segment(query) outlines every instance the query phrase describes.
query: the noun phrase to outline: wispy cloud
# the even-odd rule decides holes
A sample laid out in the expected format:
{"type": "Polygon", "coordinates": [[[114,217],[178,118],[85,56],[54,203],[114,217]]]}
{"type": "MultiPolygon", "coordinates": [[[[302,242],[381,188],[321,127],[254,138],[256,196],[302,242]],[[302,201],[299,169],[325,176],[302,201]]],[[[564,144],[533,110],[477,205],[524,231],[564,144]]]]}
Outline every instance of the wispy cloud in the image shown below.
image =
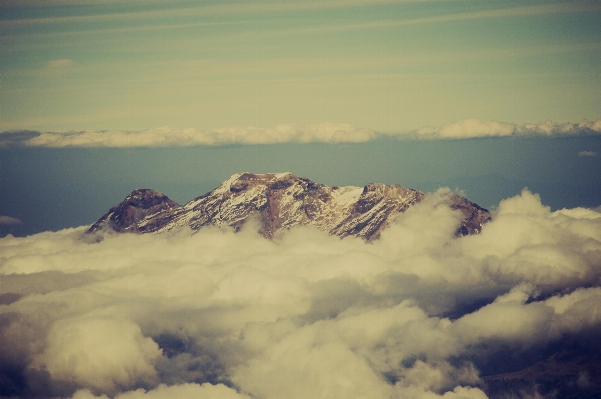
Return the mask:
{"type": "MultiPolygon", "coordinates": [[[[252,2],[242,1],[228,1],[202,4],[192,7],[177,7],[168,9],[122,12],[91,15],[80,15],[57,17],[25,18],[0,21],[0,26],[10,27],[17,26],[37,24],[72,23],[77,22],[103,22],[124,20],[132,20],[159,19],[179,17],[225,15],[237,14],[242,15],[261,13],[267,13],[325,9],[330,8],[350,8],[354,7],[401,3],[413,3],[417,0],[354,0],[346,2],[331,0],[318,2],[312,1],[287,1],[283,2],[273,1],[252,2]]],[[[0,4],[6,7],[23,6],[52,6],[81,5],[82,1],[72,0],[55,0],[50,2],[35,0],[18,1],[0,0],[0,4]]],[[[88,3],[93,4],[119,4],[123,2],[109,0],[95,0],[88,3]]],[[[134,0],[130,3],[139,3],[134,0]]],[[[155,3],[160,4],[157,0],[155,3]]]]}
{"type": "Polygon", "coordinates": [[[601,10],[601,5],[593,2],[568,2],[570,3],[549,4],[530,6],[505,8],[490,10],[478,11],[432,17],[420,18],[404,21],[399,21],[400,24],[417,24],[424,23],[445,22],[465,20],[496,18],[521,17],[551,14],[559,14],[578,13],[592,11],[597,11],[601,10]]]}
{"type": "Polygon", "coordinates": [[[505,8],[489,10],[459,13],[417,18],[383,20],[370,22],[344,24],[324,26],[304,28],[293,28],[280,32],[287,34],[314,33],[332,31],[343,31],[365,29],[386,28],[406,26],[460,21],[482,19],[507,18],[511,18],[546,15],[553,14],[568,14],[573,13],[596,12],[601,11],[601,4],[584,2],[571,3],[505,8]]]}
{"type": "MultiPolygon", "coordinates": [[[[84,15],[15,19],[0,21],[0,26],[7,28],[16,26],[46,24],[85,22],[109,22],[199,16],[268,13],[326,9],[333,8],[349,8],[393,4],[414,3],[418,0],[358,0],[343,2],[331,0],[322,2],[306,1],[277,2],[273,1],[259,2],[226,2],[200,5],[192,7],[180,7],[169,9],[122,12],[91,15],[84,15]]],[[[370,22],[366,23],[338,25],[303,29],[303,31],[340,30],[386,27],[479,19],[533,16],[551,14],[562,14],[601,11],[601,5],[594,2],[571,2],[565,3],[504,8],[417,18],[370,22]]],[[[60,6],[82,4],[78,1],[64,0],[56,0],[52,2],[42,2],[37,0],[21,1],[1,0],[0,4],[6,7],[27,5],[31,6],[50,5],[60,6]]],[[[88,3],[107,4],[117,4],[121,2],[97,0],[88,3]]]]}
{"type": "Polygon", "coordinates": [[[71,67],[75,65],[74,61],[70,59],[59,59],[55,60],[52,60],[48,62],[47,61],[46,68],[55,70],[58,69],[62,69],[71,67]]]}
{"type": "Polygon", "coordinates": [[[22,224],[22,222],[20,219],[8,216],[0,215],[0,225],[13,225],[22,224]]]}
{"type": "Polygon", "coordinates": [[[582,151],[578,153],[578,156],[583,157],[594,157],[598,156],[598,153],[593,151],[582,151]]]}
{"type": "Polygon", "coordinates": [[[57,76],[63,75],[75,71],[76,64],[73,60],[69,59],[55,59],[47,62],[42,69],[34,72],[34,73],[39,75],[48,77],[57,76]]]}

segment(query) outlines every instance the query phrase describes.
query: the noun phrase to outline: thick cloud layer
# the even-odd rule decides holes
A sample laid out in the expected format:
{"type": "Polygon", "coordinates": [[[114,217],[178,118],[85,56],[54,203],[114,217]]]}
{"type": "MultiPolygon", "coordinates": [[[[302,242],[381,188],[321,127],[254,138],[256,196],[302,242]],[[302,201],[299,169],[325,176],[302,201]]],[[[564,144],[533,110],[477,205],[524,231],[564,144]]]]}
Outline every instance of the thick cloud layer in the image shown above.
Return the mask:
{"type": "Polygon", "coordinates": [[[70,147],[151,147],[210,145],[247,144],[269,144],[293,142],[298,143],[320,142],[335,143],[353,143],[370,141],[376,137],[376,133],[368,129],[360,129],[348,124],[321,123],[301,126],[289,124],[276,126],[272,128],[260,128],[249,126],[236,126],[205,130],[192,128],[180,129],[166,126],[158,128],[135,132],[121,131],[99,131],[89,130],[83,131],[45,132],[24,142],[29,146],[52,147],[57,148],[70,147]]]}
{"type": "Polygon", "coordinates": [[[552,212],[530,191],[501,202],[493,218],[480,235],[452,238],[461,214],[446,207],[442,200],[449,190],[442,190],[400,215],[378,241],[369,244],[354,238],[339,239],[311,229],[297,228],[272,241],[261,237],[252,221],[239,233],[210,227],[193,234],[186,229],[169,235],[107,235],[99,242],[83,235],[85,228],[0,240],[0,285],[3,299],[0,303],[0,396],[133,399],[138,398],[486,398],[481,377],[509,348],[514,358],[539,352],[568,338],[582,340],[601,331],[601,212],[581,208],[552,212]]]}
{"type": "Polygon", "coordinates": [[[0,132],[0,147],[19,144],[35,147],[63,148],[68,147],[110,147],[114,148],[183,146],[245,144],[308,143],[312,142],[329,143],[358,143],[370,141],[382,137],[389,137],[432,140],[437,139],[461,139],[481,137],[571,135],[601,134],[601,119],[594,121],[583,120],[579,123],[566,123],[560,124],[547,121],[538,124],[530,123],[520,125],[496,121],[483,122],[476,119],[467,119],[457,122],[450,122],[438,127],[429,126],[409,132],[376,132],[370,129],[355,127],[349,124],[329,123],[310,124],[301,126],[290,124],[280,125],[270,128],[236,126],[205,130],[193,128],[180,129],[166,126],[142,131],[99,131],[93,130],[71,131],[50,131],[32,135],[32,132],[0,132]]]}
{"type": "Polygon", "coordinates": [[[452,139],[483,137],[516,136],[525,136],[534,135],[539,136],[562,135],[595,134],[601,133],[601,119],[594,121],[583,120],[579,123],[565,123],[559,124],[548,120],[540,123],[527,123],[520,125],[512,123],[500,122],[495,120],[483,122],[477,119],[470,118],[457,122],[452,122],[446,123],[438,127],[425,127],[417,130],[413,133],[417,137],[435,139],[445,138],[452,139]]]}

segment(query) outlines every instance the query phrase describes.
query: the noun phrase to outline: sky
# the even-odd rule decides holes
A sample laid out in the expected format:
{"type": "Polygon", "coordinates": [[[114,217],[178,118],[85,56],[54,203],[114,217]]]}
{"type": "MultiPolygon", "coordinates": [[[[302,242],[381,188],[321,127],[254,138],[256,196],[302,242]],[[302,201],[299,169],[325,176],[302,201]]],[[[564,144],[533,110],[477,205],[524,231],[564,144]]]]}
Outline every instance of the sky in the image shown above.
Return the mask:
{"type": "Polygon", "coordinates": [[[597,2],[477,1],[222,1],[25,1],[1,0],[0,23],[0,235],[23,235],[92,223],[135,188],[154,188],[182,204],[207,192],[236,172],[290,172],[329,185],[362,185],[375,181],[429,191],[445,186],[462,190],[473,200],[488,208],[528,186],[553,208],[601,205],[600,157],[601,105],[601,6],[597,2]]]}
{"type": "MultiPolygon", "coordinates": [[[[399,1],[391,0],[309,1],[0,0],[0,398],[130,399],[193,398],[343,398],[486,399],[484,376],[518,371],[555,353],[601,356],[597,337],[601,334],[601,3],[594,1],[399,1]],[[289,172],[329,186],[362,186],[372,182],[401,185],[428,193],[425,200],[401,214],[373,244],[353,238],[338,239],[308,228],[293,229],[275,240],[262,239],[252,221],[240,232],[208,228],[195,234],[185,229],[165,235],[106,235],[97,243],[83,231],[136,188],[153,188],[182,204],[209,191],[238,172],[289,172]],[[452,238],[461,217],[443,204],[452,191],[490,210],[493,218],[478,235],[452,238]]],[[[568,381],[572,393],[585,395],[599,388],[585,369],[568,381]]],[[[544,386],[530,385],[510,394],[517,399],[545,397],[544,386]]]]}
{"type": "Polygon", "coordinates": [[[547,120],[577,123],[584,119],[598,120],[601,100],[599,82],[601,5],[588,1],[390,1],[246,1],[202,2],[184,1],[156,2],[122,1],[3,0],[1,22],[2,130],[65,130],[96,129],[141,130],[162,127],[210,129],[232,126],[272,127],[280,124],[343,123],[378,131],[410,130],[473,118],[516,123],[535,123],[547,120]]]}

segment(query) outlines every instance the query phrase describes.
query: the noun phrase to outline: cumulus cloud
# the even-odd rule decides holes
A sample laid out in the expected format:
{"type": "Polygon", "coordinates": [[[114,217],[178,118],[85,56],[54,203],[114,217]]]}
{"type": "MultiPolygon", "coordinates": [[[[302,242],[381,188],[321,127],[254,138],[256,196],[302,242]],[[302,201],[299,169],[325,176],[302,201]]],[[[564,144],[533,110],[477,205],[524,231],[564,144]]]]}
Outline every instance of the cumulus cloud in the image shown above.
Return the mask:
{"type": "Polygon", "coordinates": [[[517,124],[495,121],[482,121],[475,119],[467,119],[457,122],[447,123],[437,127],[428,126],[408,132],[379,132],[366,128],[359,128],[349,124],[333,123],[320,123],[304,125],[284,124],[268,128],[248,126],[234,126],[212,129],[182,128],[173,128],[168,126],[140,131],[101,130],[57,131],[36,132],[28,136],[21,134],[16,142],[15,132],[0,133],[0,145],[18,144],[35,147],[50,147],[54,148],[75,147],[108,147],[117,148],[140,147],[196,146],[203,145],[210,146],[240,144],[246,145],[288,143],[362,143],[382,137],[393,137],[399,139],[463,139],[483,137],[574,135],[601,133],[601,119],[592,122],[585,120],[577,124],[565,123],[559,124],[548,121],[536,124],[517,124]]]}
{"type": "Polygon", "coordinates": [[[52,324],[47,336],[46,349],[36,360],[40,367],[45,368],[55,380],[72,382],[79,386],[85,386],[100,391],[114,393],[119,389],[129,388],[140,383],[151,384],[156,378],[156,371],[152,364],[161,354],[157,344],[149,338],[142,336],[139,326],[128,320],[116,320],[115,318],[77,317],[73,319],[61,319],[52,324]]]}
{"type": "Polygon", "coordinates": [[[558,346],[566,339],[592,343],[601,329],[601,212],[580,208],[551,212],[536,195],[526,190],[519,195],[502,201],[481,234],[454,239],[453,232],[462,215],[444,205],[449,189],[439,191],[400,215],[372,244],[353,237],[342,239],[305,227],[293,229],[274,240],[264,239],[251,222],[239,232],[207,226],[195,234],[185,229],[161,235],[112,234],[97,244],[84,239],[85,227],[0,240],[0,288],[14,296],[0,305],[0,381],[3,395],[16,397],[115,398],[120,399],[177,397],[220,398],[486,398],[482,375],[494,371],[505,350],[511,349],[511,359],[542,360],[532,356],[558,346]]]}

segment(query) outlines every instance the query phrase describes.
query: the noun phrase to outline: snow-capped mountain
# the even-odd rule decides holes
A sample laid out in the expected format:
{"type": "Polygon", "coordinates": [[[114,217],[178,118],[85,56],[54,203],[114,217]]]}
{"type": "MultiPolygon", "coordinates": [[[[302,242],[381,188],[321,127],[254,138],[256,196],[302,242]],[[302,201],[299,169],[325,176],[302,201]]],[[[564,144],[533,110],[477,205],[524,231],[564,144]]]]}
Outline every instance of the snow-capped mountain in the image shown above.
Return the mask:
{"type": "MultiPolygon", "coordinates": [[[[370,241],[379,237],[379,233],[398,214],[424,198],[424,193],[397,185],[387,185],[373,182],[363,187],[329,187],[289,173],[275,173],[263,174],[239,173],[232,176],[214,190],[180,206],[163,194],[150,189],[136,189],[121,203],[111,209],[89,229],[90,233],[108,229],[119,232],[160,233],[188,226],[195,231],[206,225],[230,226],[237,230],[254,214],[261,222],[261,234],[271,239],[281,231],[296,226],[313,226],[318,229],[340,237],[357,236],[370,241]]],[[[465,216],[456,232],[456,236],[479,233],[483,224],[490,220],[490,212],[462,197],[452,195],[448,201],[449,207],[460,210],[465,216]]]]}

